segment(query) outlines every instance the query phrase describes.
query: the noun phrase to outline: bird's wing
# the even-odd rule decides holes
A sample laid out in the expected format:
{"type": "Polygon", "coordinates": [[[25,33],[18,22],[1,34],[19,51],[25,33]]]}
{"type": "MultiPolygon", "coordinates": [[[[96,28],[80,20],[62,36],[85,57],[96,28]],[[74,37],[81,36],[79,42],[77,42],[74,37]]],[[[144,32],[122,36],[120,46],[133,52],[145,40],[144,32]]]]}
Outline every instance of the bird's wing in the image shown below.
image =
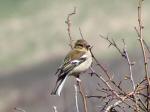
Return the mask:
{"type": "Polygon", "coordinates": [[[58,76],[58,80],[63,79],[61,78],[65,77],[65,75],[75,68],[77,66],[84,62],[87,58],[88,57],[84,54],[87,53],[85,51],[73,50],[72,51],[68,53],[68,54],[65,58],[63,64],[60,66],[58,76]]]}

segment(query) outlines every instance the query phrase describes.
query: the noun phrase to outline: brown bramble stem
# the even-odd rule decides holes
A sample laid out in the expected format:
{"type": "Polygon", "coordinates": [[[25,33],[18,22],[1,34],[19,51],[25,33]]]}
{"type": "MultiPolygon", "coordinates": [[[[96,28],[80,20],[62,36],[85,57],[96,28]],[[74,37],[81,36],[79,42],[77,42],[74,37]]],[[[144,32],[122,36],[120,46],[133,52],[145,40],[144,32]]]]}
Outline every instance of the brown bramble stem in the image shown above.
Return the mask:
{"type": "Polygon", "coordinates": [[[135,29],[139,38],[138,40],[139,40],[141,47],[144,60],[144,65],[145,73],[149,86],[150,84],[148,72],[148,66],[146,54],[144,43],[144,39],[142,38],[144,38],[143,33],[144,26],[142,24],[142,14],[141,13],[143,0],[139,0],[138,11],[138,23],[139,27],[138,25],[139,29],[139,31],[137,27],[135,27],[135,29]]]}
{"type": "MultiPolygon", "coordinates": [[[[110,111],[108,110],[111,109],[110,107],[116,106],[120,104],[121,103],[125,103],[123,104],[129,105],[124,101],[129,98],[129,97],[134,95],[134,92],[131,92],[127,94],[124,96],[120,96],[109,84],[103,77],[98,75],[98,74],[93,71],[93,75],[94,73],[100,80],[101,78],[101,80],[110,90],[113,94],[114,95],[117,97],[115,98],[117,101],[115,105],[112,105],[108,106],[108,108],[107,107],[105,112],[106,112],[110,111]]],[[[134,108],[134,107],[130,105],[130,107],[134,110],[136,110],[136,108],[134,108]]],[[[99,95],[99,97],[100,97],[100,96],[99,95]]]]}
{"type": "Polygon", "coordinates": [[[64,22],[67,24],[68,28],[67,29],[69,37],[69,45],[71,48],[72,50],[73,48],[73,40],[71,34],[71,28],[70,30],[71,26],[71,22],[70,17],[75,14],[76,14],[76,7],[75,7],[73,12],[69,14],[68,15],[67,20],[64,22]]]}
{"type": "MultiPolygon", "coordinates": [[[[147,59],[145,47],[146,47],[144,43],[144,39],[142,38],[144,38],[143,33],[144,25],[143,27],[142,20],[142,5],[144,1],[145,0],[138,0],[138,29],[136,26],[135,29],[139,38],[137,39],[139,40],[142,52],[144,63],[144,68],[145,76],[147,80],[148,83],[147,94],[149,96],[150,87],[150,83],[148,71],[148,59],[147,59]]],[[[149,110],[149,100],[148,97],[146,103],[147,101],[147,110],[149,110]]]]}
{"type": "Polygon", "coordinates": [[[125,55],[128,65],[130,74],[130,78],[133,88],[134,94],[133,94],[135,102],[136,107],[136,111],[139,112],[138,100],[136,95],[135,88],[136,90],[135,86],[136,88],[135,83],[133,77],[132,67],[133,63],[131,62],[126,48],[126,44],[124,40],[123,41],[124,45],[123,52],[125,55]]]}
{"type": "Polygon", "coordinates": [[[84,106],[84,112],[88,112],[87,105],[86,95],[85,94],[82,86],[81,81],[77,81],[77,86],[79,87],[79,91],[82,97],[84,106]]]}

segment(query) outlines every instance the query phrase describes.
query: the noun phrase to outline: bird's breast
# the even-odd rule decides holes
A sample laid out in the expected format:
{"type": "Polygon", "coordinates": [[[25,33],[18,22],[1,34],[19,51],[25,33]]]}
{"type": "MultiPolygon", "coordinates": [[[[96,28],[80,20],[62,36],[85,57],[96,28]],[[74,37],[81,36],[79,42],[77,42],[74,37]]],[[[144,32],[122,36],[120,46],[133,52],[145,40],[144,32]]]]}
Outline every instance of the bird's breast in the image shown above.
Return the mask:
{"type": "Polygon", "coordinates": [[[92,61],[92,59],[91,54],[87,54],[88,56],[86,60],[87,61],[85,61],[79,65],[74,68],[73,71],[74,72],[80,72],[78,73],[86,71],[91,65],[92,61]]]}

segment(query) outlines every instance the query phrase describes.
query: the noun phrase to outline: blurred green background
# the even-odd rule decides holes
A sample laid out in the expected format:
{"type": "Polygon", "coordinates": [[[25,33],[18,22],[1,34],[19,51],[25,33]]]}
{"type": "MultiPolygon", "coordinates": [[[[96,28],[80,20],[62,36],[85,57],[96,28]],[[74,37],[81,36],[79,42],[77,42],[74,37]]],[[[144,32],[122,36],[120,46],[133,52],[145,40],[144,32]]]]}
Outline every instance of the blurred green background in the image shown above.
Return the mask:
{"type": "MultiPolygon", "coordinates": [[[[137,24],[137,0],[73,0],[4,0],[0,0],[0,100],[0,112],[16,112],[12,109],[15,107],[20,107],[24,109],[28,112],[51,112],[53,104],[59,107],[58,108],[59,112],[75,112],[75,103],[73,98],[71,101],[65,99],[73,96],[73,88],[74,80],[70,82],[71,86],[66,86],[61,98],[50,96],[50,92],[56,81],[56,76],[53,75],[57,68],[60,64],[65,55],[70,49],[68,45],[67,25],[65,23],[66,18],[68,13],[72,12],[75,6],[77,9],[77,14],[72,17],[72,22],[71,33],[75,40],[81,38],[78,28],[80,27],[84,37],[93,46],[93,51],[97,57],[99,57],[101,61],[115,73],[125,74],[127,69],[123,68],[125,62],[122,62],[120,56],[116,50],[112,48],[108,48],[108,43],[99,37],[99,34],[108,35],[116,40],[120,47],[122,47],[121,39],[124,38],[127,44],[127,47],[132,57],[131,59],[138,60],[137,64],[141,65],[140,51],[139,44],[137,40],[137,35],[134,28],[137,24]],[[70,94],[66,93],[65,91],[70,91],[70,94]],[[66,88],[71,88],[70,90],[66,88]]],[[[150,1],[146,0],[144,2],[143,15],[144,27],[145,25],[144,33],[145,39],[149,46],[150,42],[149,36],[150,34],[150,18],[149,11],[150,1]]],[[[97,90],[90,89],[91,87],[95,87],[96,83],[91,80],[95,80],[88,76],[82,80],[86,79],[85,84],[88,83],[87,92],[92,93],[97,90]],[[87,82],[91,81],[91,83],[87,82]]],[[[97,107],[97,103],[94,101],[90,101],[89,105],[90,111],[96,111],[97,107]]],[[[139,69],[138,65],[135,71],[139,69]]]]}

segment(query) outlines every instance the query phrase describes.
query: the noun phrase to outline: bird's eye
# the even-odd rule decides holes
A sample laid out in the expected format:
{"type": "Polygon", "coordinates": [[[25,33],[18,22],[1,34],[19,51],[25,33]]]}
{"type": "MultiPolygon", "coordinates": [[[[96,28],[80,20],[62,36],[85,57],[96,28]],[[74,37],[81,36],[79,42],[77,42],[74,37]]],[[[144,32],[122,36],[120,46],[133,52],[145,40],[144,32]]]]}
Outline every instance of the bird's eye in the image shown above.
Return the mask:
{"type": "Polygon", "coordinates": [[[79,44],[77,45],[83,47],[83,45],[81,44],[79,44]]]}

